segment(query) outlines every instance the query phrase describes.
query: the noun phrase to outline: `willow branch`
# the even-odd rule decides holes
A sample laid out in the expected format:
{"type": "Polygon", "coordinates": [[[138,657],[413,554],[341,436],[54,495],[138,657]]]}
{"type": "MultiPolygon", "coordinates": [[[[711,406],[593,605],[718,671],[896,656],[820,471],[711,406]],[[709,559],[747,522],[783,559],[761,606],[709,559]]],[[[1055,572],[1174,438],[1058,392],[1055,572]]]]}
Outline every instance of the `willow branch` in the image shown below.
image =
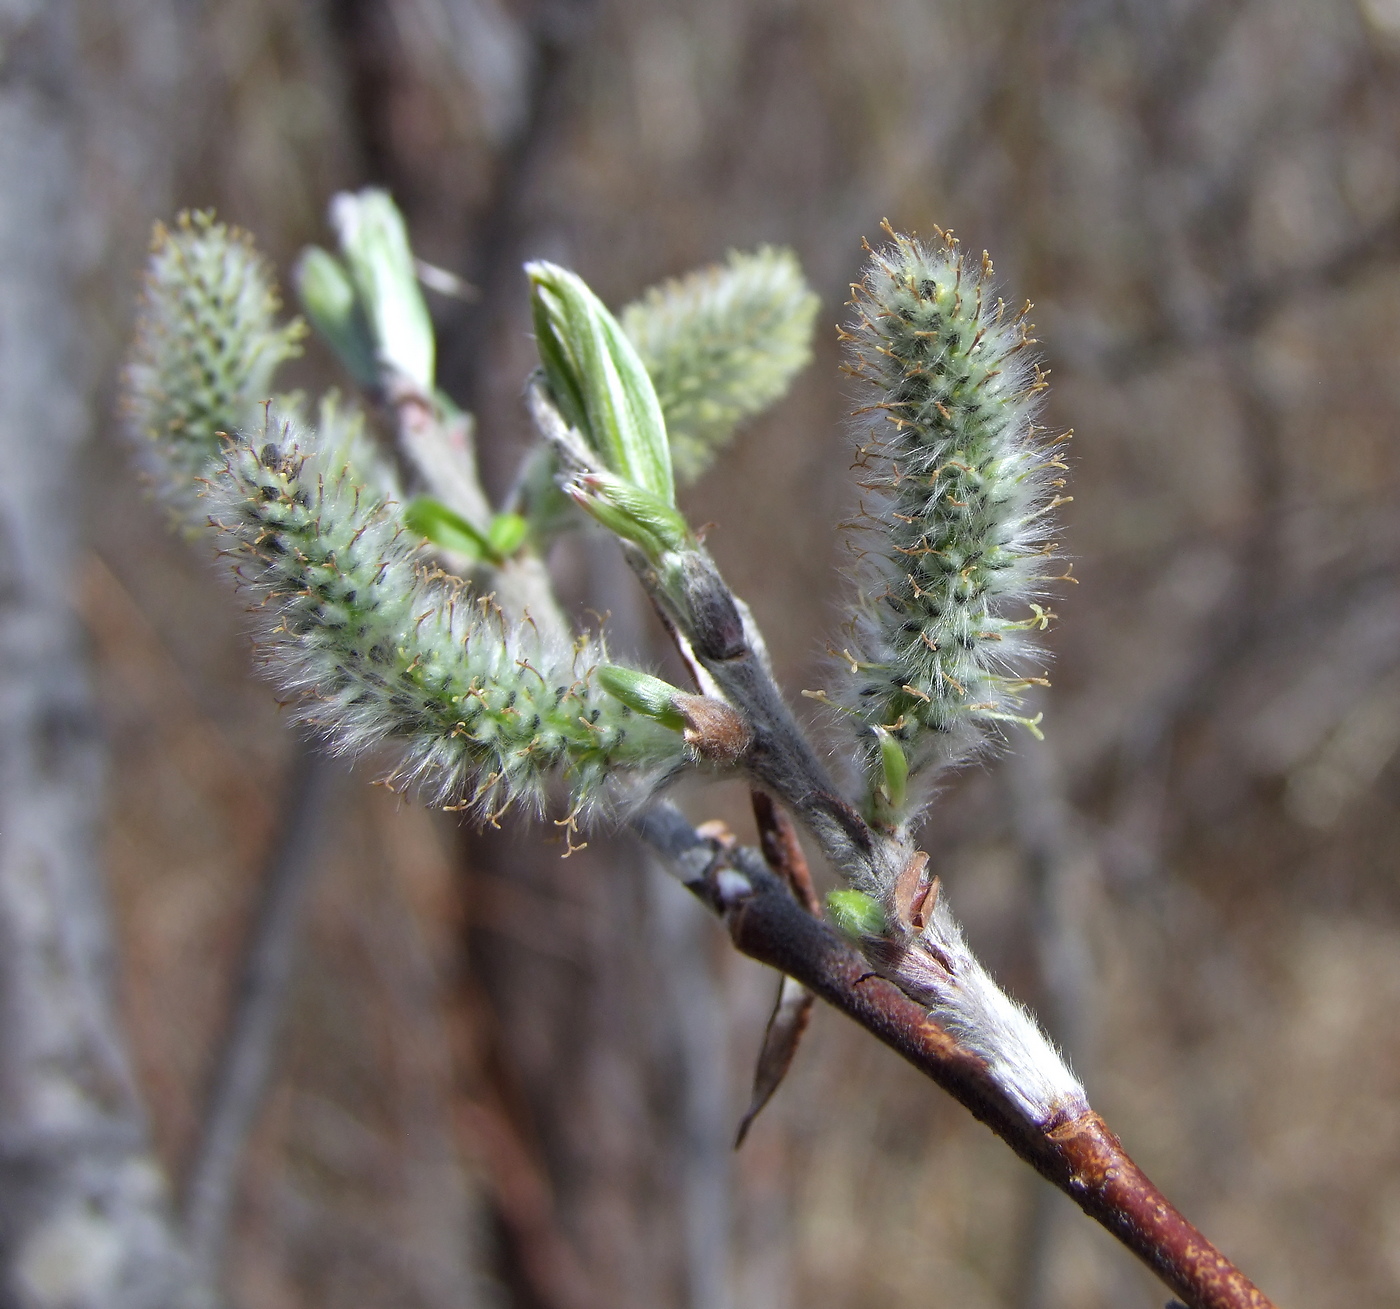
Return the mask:
{"type": "MultiPolygon", "coordinates": [[[[683,657],[696,669],[706,692],[711,684],[743,715],[753,735],[741,764],[753,780],[783,801],[810,830],[829,859],[854,880],[884,852],[858,812],[845,801],[793,715],[771,673],[763,641],[745,607],[730,590],[709,553],[696,543],[682,554],[666,580],[641,550],[624,541],[622,547],[645,592],[677,641],[683,657]]],[[[569,427],[538,383],[531,387],[527,399],[534,426],[571,473],[599,473],[601,466],[578,432],[569,427]]]]}
{"type": "Polygon", "coordinates": [[[196,1274],[208,1288],[218,1285],[242,1159],[268,1089],[300,937],[304,903],[317,865],[316,856],[328,814],[329,793],[339,769],[336,763],[301,746],[273,853],[263,879],[243,963],[238,994],[217,1063],[195,1156],[186,1181],[182,1217],[196,1274]]]}
{"type": "Polygon", "coordinates": [[[1090,1109],[1043,1126],[1030,1122],[993,1079],[987,1064],[956,1041],[925,1009],[871,969],[860,951],[824,923],[807,913],[755,851],[739,846],[728,849],[699,835],[674,805],[659,804],[633,820],[634,830],[666,859],[687,888],[723,921],[737,950],[797,980],[866,1029],[954,1097],[1014,1151],[1145,1262],[1190,1309],[1273,1309],[1272,1303],[1166,1199],[1132,1160],[1101,1118],[1090,1109]]]}

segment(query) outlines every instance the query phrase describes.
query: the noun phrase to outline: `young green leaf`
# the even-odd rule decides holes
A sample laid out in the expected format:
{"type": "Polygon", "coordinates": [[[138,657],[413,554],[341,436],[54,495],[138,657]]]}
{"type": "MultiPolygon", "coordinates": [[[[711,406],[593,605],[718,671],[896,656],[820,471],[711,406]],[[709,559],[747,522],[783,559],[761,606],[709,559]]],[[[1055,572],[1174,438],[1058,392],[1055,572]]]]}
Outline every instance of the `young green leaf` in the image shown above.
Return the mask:
{"type": "Polygon", "coordinates": [[[419,496],[410,502],[403,512],[403,521],[408,528],[433,544],[477,560],[498,561],[499,557],[487,534],[483,534],[465,518],[440,501],[428,496],[419,496]]]}
{"type": "Polygon", "coordinates": [[[366,321],[372,330],[380,369],[405,379],[423,395],[432,395],[435,364],[435,342],[431,320],[420,288],[402,216],[386,191],[368,189],[355,193],[340,193],[331,202],[330,215],[338,234],[346,266],[366,321]]]}
{"type": "Polygon", "coordinates": [[[536,262],[525,266],[531,282],[532,308],[538,349],[550,392],[565,421],[577,428],[611,471],[670,505],[674,503],[674,485],[664,417],[651,380],[636,350],[610,312],[577,275],[550,263],[536,262]]]}
{"type": "Polygon", "coordinates": [[[303,310],[314,328],[329,344],[345,368],[359,385],[369,387],[376,383],[379,375],[374,338],[349,273],[341,262],[323,248],[312,246],[304,250],[294,269],[293,278],[303,310]]]}
{"type": "Polygon", "coordinates": [[[503,560],[510,557],[520,548],[529,532],[529,523],[523,516],[510,512],[503,512],[494,517],[488,529],[487,539],[496,558],[503,560]]]}

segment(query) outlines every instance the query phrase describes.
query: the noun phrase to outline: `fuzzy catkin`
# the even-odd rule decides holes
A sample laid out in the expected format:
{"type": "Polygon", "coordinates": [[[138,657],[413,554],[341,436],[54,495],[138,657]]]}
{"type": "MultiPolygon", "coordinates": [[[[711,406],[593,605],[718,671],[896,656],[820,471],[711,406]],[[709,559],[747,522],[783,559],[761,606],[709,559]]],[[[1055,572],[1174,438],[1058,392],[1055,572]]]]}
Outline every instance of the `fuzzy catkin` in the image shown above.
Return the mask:
{"type": "Polygon", "coordinates": [[[784,394],[793,376],[810,362],[813,322],[819,302],[806,283],[796,256],[789,250],[764,246],[751,253],[730,252],[727,261],[660,284],[619,313],[623,329],[635,345],[653,381],[666,420],[676,478],[684,484],[700,476],[741,421],[762,411],[784,394]]]}
{"type": "Polygon", "coordinates": [[[642,796],[687,760],[682,736],[631,710],[594,684],[593,669],[608,658],[599,642],[581,638],[573,647],[545,639],[529,624],[508,624],[490,598],[474,598],[454,579],[431,571],[391,505],[355,485],[348,471],[328,461],[312,434],[272,411],[261,438],[233,446],[211,492],[211,511],[235,559],[238,577],[259,597],[268,672],[298,702],[300,719],[316,728],[336,754],[356,754],[390,740],[405,751],[391,781],[421,788],[432,802],[472,809],[491,819],[517,801],[540,810],[551,773],[562,772],[572,791],[570,817],[642,796]]]}
{"type": "Polygon", "coordinates": [[[273,376],[280,363],[300,353],[301,322],[277,323],[280,302],[271,273],[247,235],[216,221],[209,212],[182,213],[173,230],[157,224],[140,302],[135,345],[125,373],[124,402],[129,430],[142,449],[153,483],[178,517],[191,527],[204,517],[197,503],[199,480],[221,461],[220,433],[231,433],[254,419],[256,405],[270,396],[273,376]]]}
{"type": "MultiPolygon", "coordinates": [[[[861,587],[840,699],[871,729],[882,728],[904,749],[912,777],[975,751],[995,724],[1018,720],[1019,693],[1035,680],[1020,672],[1033,648],[1027,632],[1044,623],[1044,612],[1030,602],[1042,596],[1052,552],[1048,514],[1059,502],[1062,464],[1033,421],[1045,382],[1028,348],[1033,344],[1024,313],[1012,314],[991,293],[991,261],[969,262],[948,233],[932,246],[888,230],[892,241],[872,256],[852,302],[857,318],[848,334],[852,372],[873,390],[856,462],[865,495],[853,527],[861,587]]],[[[881,764],[877,732],[864,741],[874,792],[881,764]]],[[[894,819],[907,818],[927,795],[914,788],[894,819]]]]}

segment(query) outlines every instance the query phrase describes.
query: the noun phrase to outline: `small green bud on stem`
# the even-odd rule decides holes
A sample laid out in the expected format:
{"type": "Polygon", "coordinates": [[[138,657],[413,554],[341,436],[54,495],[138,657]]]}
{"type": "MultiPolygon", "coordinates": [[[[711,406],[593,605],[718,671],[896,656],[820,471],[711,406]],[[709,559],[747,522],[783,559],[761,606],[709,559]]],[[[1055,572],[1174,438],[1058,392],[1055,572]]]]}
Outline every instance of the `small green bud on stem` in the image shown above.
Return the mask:
{"type": "Polygon", "coordinates": [[[849,889],[829,891],[826,898],[827,914],[836,927],[846,935],[857,940],[867,937],[881,937],[887,933],[886,915],[878,901],[863,892],[849,889]]]}
{"type": "Polygon", "coordinates": [[[651,718],[674,731],[684,731],[686,720],[675,707],[676,700],[684,694],[680,689],[658,678],[639,671],[620,666],[604,664],[597,668],[596,677],[599,685],[610,694],[636,712],[651,718]]]}
{"type": "Polygon", "coordinates": [[[418,496],[404,509],[403,520],[406,526],[433,544],[460,554],[498,566],[519,549],[528,533],[529,525],[520,515],[508,512],[495,515],[485,533],[448,505],[432,497],[418,496]]]}
{"type": "Polygon", "coordinates": [[[638,671],[614,665],[604,665],[595,670],[599,685],[631,709],[683,734],[685,742],[702,758],[718,766],[733,767],[741,761],[752,742],[753,734],[743,716],[722,700],[684,692],[663,680],[638,671]]]}
{"type": "Polygon", "coordinates": [[[585,474],[568,484],[564,489],[581,508],[602,525],[619,536],[638,545],[654,562],[666,553],[684,550],[695,543],[684,518],[667,502],[637,485],[607,474],[585,474]]]}

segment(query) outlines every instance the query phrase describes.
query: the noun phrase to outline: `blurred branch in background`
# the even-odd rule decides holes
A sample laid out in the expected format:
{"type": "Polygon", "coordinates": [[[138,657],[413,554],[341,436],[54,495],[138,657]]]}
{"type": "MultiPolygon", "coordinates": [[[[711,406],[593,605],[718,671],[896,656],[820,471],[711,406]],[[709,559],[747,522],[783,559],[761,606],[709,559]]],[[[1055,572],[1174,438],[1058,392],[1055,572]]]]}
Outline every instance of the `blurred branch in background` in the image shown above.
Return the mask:
{"type": "Polygon", "coordinates": [[[200,1128],[200,1138],[184,1184],[182,1222],[197,1277],[210,1288],[221,1286],[223,1258],[245,1151],[271,1081],[277,1042],[282,1032],[295,963],[301,947],[306,903],[320,861],[338,767],[324,756],[302,750],[283,783],[284,807],[275,834],[276,845],[261,879],[257,905],[245,946],[235,1001],[215,1066],[200,1128]]]}
{"type": "Polygon", "coordinates": [[[11,180],[0,193],[0,444],[6,472],[0,483],[0,778],[0,1247],[8,1301],[40,1309],[149,1309],[190,1303],[191,1277],[172,1224],[166,1180],[151,1148],[148,1121],[118,1013],[111,916],[100,865],[98,829],[106,761],[71,599],[83,515],[77,479],[93,418],[93,365],[78,301],[91,246],[108,235],[83,231],[86,135],[80,42],[69,5],[0,10],[0,171],[11,180]]]}

